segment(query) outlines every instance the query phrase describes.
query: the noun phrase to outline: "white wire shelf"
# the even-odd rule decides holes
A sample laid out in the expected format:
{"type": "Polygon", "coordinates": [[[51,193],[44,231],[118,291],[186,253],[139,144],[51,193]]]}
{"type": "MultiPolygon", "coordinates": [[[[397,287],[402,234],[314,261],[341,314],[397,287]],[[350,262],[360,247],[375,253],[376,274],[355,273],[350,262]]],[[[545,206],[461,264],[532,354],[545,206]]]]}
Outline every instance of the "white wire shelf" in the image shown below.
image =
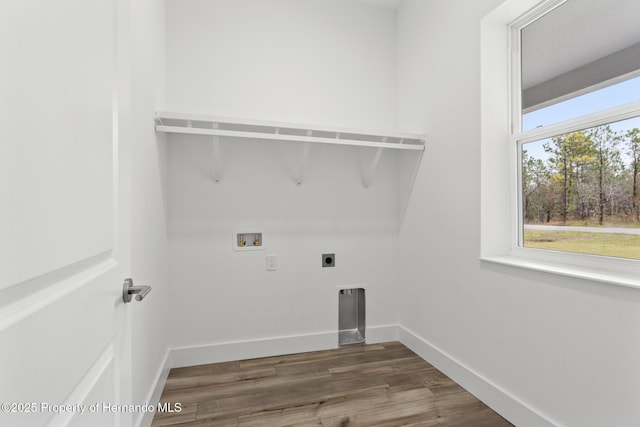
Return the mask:
{"type": "Polygon", "coordinates": [[[303,142],[389,149],[424,151],[425,134],[394,132],[376,132],[320,126],[250,120],[191,114],[164,112],[156,112],[155,118],[156,124],[156,131],[168,133],[203,135],[259,139],[275,141],[303,142]]]}

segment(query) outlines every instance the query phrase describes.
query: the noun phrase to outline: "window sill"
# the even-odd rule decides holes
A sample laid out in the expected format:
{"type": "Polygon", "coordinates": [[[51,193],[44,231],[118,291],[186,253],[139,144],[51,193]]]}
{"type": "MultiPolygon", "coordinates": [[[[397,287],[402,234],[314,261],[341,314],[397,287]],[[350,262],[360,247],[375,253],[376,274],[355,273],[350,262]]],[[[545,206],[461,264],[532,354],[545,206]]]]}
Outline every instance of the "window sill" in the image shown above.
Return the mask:
{"type": "Polygon", "coordinates": [[[548,261],[513,255],[509,256],[488,256],[480,257],[481,261],[505,265],[569,277],[582,279],[631,288],[640,289],[640,279],[637,271],[635,274],[615,271],[583,266],[579,266],[566,263],[548,261]]]}

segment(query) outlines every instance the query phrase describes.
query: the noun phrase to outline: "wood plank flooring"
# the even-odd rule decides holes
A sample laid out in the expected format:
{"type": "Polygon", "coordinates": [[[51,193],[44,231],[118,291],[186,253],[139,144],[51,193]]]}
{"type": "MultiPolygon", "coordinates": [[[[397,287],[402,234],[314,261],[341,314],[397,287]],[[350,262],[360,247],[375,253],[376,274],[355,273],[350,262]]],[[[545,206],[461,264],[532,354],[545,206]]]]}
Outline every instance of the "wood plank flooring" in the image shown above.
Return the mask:
{"type": "Polygon", "coordinates": [[[411,426],[496,427],[512,425],[442,373],[397,341],[379,344],[345,347],[339,349],[171,369],[160,403],[181,404],[182,412],[156,413],[152,426],[200,427],[239,426],[281,427],[288,426],[378,426],[382,427],[411,426]]]}

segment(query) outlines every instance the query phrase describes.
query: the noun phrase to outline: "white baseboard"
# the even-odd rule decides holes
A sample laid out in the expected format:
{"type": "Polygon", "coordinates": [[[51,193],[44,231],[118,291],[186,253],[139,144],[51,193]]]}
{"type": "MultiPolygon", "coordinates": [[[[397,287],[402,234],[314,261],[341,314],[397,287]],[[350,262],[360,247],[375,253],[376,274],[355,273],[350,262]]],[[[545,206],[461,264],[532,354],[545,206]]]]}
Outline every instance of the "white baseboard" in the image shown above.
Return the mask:
{"type": "Polygon", "coordinates": [[[512,423],[520,427],[557,427],[558,425],[522,402],[509,393],[463,364],[416,334],[400,325],[398,325],[397,337],[400,342],[441,371],[479,399],[512,423]]]}
{"type": "MultiPolygon", "coordinates": [[[[366,342],[370,344],[389,341],[399,341],[455,381],[505,418],[519,427],[551,427],[559,426],[521,401],[426,340],[401,325],[384,325],[366,328],[366,342]]],[[[323,332],[314,334],[274,337],[263,339],[229,342],[170,349],[165,359],[164,366],[159,373],[152,397],[149,402],[157,403],[165,383],[170,368],[222,362],[338,348],[338,332],[323,332]]],[[[150,425],[151,420],[145,418],[139,426],[146,427],[150,425]]]]}
{"type": "MultiPolygon", "coordinates": [[[[171,366],[170,350],[168,349],[165,354],[164,359],[156,375],[153,386],[150,390],[149,394],[146,400],[149,404],[157,405],[159,401],[167,379],[171,366]]],[[[154,418],[155,412],[143,412],[136,422],[133,424],[139,427],[150,427],[154,418]]]]}
{"type": "MultiPolygon", "coordinates": [[[[175,348],[171,350],[171,367],[179,367],[263,357],[330,349],[338,347],[338,336],[337,332],[323,332],[314,334],[274,337],[263,339],[218,343],[198,346],[175,348]]],[[[366,329],[366,343],[374,343],[396,340],[397,325],[372,326],[366,329]]]]}

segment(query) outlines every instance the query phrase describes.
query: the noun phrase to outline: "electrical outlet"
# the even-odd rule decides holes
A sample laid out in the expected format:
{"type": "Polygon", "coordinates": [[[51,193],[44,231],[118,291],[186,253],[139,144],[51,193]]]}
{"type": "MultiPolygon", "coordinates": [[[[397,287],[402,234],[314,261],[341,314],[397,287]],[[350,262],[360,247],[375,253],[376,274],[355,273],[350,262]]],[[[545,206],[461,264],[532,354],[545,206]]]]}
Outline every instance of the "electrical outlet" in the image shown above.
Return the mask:
{"type": "Polygon", "coordinates": [[[322,267],[335,267],[335,256],[334,252],[329,254],[322,254],[322,267]]]}
{"type": "Polygon", "coordinates": [[[277,255],[267,255],[266,258],[266,270],[269,271],[277,271],[277,255]]]}

